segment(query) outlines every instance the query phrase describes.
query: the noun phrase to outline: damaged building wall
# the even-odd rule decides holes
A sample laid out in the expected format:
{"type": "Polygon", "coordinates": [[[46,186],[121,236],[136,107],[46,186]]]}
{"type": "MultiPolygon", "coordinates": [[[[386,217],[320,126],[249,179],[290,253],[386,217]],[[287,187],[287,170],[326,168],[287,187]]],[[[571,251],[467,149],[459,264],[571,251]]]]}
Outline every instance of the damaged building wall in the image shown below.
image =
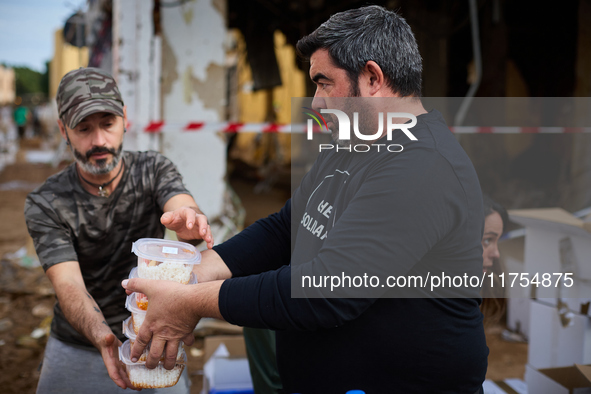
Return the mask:
{"type": "Polygon", "coordinates": [[[224,120],[226,87],[225,78],[225,1],[195,0],[172,2],[162,2],[155,0],[113,0],[113,73],[117,79],[127,110],[129,125],[125,138],[126,150],[157,150],[173,160],[183,177],[185,184],[208,216],[213,218],[221,213],[225,186],[224,179],[226,168],[226,144],[224,138],[212,133],[186,133],[181,129],[155,134],[143,132],[144,127],[154,121],[163,121],[169,124],[185,124],[189,122],[212,122],[224,120]]]}
{"type": "MultiPolygon", "coordinates": [[[[238,120],[243,123],[251,123],[274,122],[280,124],[291,124],[291,105],[292,97],[304,97],[306,93],[306,83],[307,75],[297,68],[295,48],[287,42],[284,34],[277,30],[273,33],[273,46],[282,84],[273,88],[254,90],[256,84],[252,70],[253,66],[248,61],[246,41],[237,29],[233,29],[231,33],[235,43],[235,52],[237,76],[235,85],[229,88],[238,97],[238,120]]],[[[299,149],[299,144],[291,145],[293,134],[271,133],[267,134],[255,133],[241,133],[236,136],[229,153],[229,158],[239,160],[257,169],[267,165],[290,166],[292,149],[299,149]]]]}
{"type": "MultiPolygon", "coordinates": [[[[162,33],[162,83],[161,88],[162,120],[170,123],[197,122],[212,122],[224,120],[226,89],[225,54],[226,27],[225,22],[225,1],[205,0],[189,0],[170,7],[160,7],[160,18],[162,33]]],[[[205,213],[211,218],[221,214],[223,197],[225,187],[224,178],[226,171],[226,140],[218,134],[203,132],[184,133],[180,131],[161,134],[161,152],[173,159],[184,178],[185,183],[205,213]]]]}
{"type": "Polygon", "coordinates": [[[113,75],[117,80],[122,97],[127,108],[127,116],[129,124],[128,131],[125,136],[125,148],[129,150],[159,150],[159,142],[157,135],[142,133],[142,127],[151,121],[160,119],[159,106],[160,100],[159,89],[155,89],[154,85],[159,85],[159,78],[160,62],[159,58],[160,38],[153,35],[153,0],[113,0],[113,47],[112,51],[113,65],[113,75]]]}
{"type": "Polygon", "coordinates": [[[163,44],[162,71],[162,114],[164,119],[178,119],[196,120],[196,114],[202,121],[217,121],[222,119],[225,102],[225,72],[224,63],[225,57],[224,42],[226,37],[225,18],[210,0],[192,0],[180,4],[176,7],[163,7],[160,12],[163,44]]]}

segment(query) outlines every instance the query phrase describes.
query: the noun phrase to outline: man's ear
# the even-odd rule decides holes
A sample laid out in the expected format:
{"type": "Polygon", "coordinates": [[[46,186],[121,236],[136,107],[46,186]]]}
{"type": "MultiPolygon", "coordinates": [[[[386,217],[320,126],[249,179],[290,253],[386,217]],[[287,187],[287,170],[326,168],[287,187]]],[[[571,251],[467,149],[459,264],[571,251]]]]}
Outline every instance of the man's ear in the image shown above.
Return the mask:
{"type": "Polygon", "coordinates": [[[380,66],[376,62],[372,61],[368,61],[365,65],[363,70],[360,76],[360,89],[365,92],[368,96],[372,96],[379,95],[381,89],[385,87],[384,75],[380,66]]]}
{"type": "Polygon", "coordinates": [[[123,108],[123,112],[124,130],[124,134],[127,130],[127,127],[128,125],[126,109],[127,108],[124,104],[123,108]]]}
{"type": "Polygon", "coordinates": [[[58,118],[57,122],[60,132],[60,133],[64,139],[68,142],[69,142],[69,139],[66,131],[66,127],[60,118],[59,120],[58,118]]]}

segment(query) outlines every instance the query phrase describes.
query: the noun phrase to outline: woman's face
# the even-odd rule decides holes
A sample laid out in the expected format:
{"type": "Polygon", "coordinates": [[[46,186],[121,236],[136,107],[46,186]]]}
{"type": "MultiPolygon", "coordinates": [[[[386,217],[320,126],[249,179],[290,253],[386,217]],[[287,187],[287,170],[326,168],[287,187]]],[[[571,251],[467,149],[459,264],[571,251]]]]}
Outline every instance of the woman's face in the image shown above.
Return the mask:
{"type": "Polygon", "coordinates": [[[499,258],[498,241],[502,234],[503,226],[502,219],[498,212],[494,212],[485,218],[484,232],[482,240],[483,254],[483,272],[491,272],[494,260],[499,258]]]}

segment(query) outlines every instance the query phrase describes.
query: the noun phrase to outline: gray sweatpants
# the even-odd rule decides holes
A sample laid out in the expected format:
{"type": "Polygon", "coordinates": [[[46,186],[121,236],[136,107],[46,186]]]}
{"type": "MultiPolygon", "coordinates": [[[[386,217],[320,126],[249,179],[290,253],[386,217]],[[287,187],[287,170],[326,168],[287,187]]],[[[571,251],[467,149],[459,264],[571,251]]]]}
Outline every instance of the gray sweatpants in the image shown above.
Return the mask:
{"type": "MultiPolygon", "coordinates": [[[[111,379],[108,374],[101,355],[97,351],[87,350],[67,344],[50,336],[45,351],[41,373],[37,389],[37,394],[69,394],[90,393],[95,394],[132,393],[132,390],[124,390],[118,387],[111,379]]],[[[151,394],[190,394],[190,382],[186,366],[176,386],[170,388],[152,389],[144,389],[140,393],[151,394]]]]}

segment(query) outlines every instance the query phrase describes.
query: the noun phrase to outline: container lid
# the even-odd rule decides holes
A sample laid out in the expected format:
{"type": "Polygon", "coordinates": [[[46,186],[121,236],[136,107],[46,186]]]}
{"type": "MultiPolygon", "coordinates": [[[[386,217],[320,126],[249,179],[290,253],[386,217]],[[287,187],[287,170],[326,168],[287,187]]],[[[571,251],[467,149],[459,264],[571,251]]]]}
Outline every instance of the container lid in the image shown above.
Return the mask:
{"type": "Polygon", "coordinates": [[[136,294],[135,292],[127,296],[125,306],[127,310],[133,313],[144,314],[148,313],[147,312],[146,310],[143,310],[137,306],[136,298],[136,294]]]}
{"type": "MultiPolygon", "coordinates": [[[[124,364],[129,365],[144,365],[145,361],[132,362],[130,358],[131,345],[129,340],[126,340],[119,348],[119,358],[124,364]]],[[[176,359],[176,364],[187,364],[187,358],[185,350],[183,349],[180,356],[176,359]]],[[[163,364],[164,362],[160,360],[159,364],[163,364]]]]}
{"type": "Polygon", "coordinates": [[[151,260],[188,264],[198,264],[201,259],[201,254],[194,246],[184,242],[183,242],[152,238],[141,238],[132,244],[132,252],[136,254],[139,257],[151,260]]]}
{"type": "MultiPolygon", "coordinates": [[[[130,271],[129,278],[127,279],[139,278],[138,272],[138,268],[136,267],[135,267],[130,271]]],[[[190,277],[188,284],[190,285],[195,284],[197,284],[197,279],[194,273],[192,271],[190,277]]]]}
{"type": "Polygon", "coordinates": [[[129,317],[123,321],[123,333],[125,336],[133,341],[135,341],[135,340],[137,336],[133,328],[132,318],[131,316],[129,317]]]}
{"type": "MultiPolygon", "coordinates": [[[[129,317],[123,321],[122,326],[123,324],[123,333],[126,337],[132,341],[136,341],[137,335],[134,330],[133,325],[132,318],[131,316],[129,317]]],[[[184,341],[180,341],[181,344],[184,344],[184,341]]]]}

